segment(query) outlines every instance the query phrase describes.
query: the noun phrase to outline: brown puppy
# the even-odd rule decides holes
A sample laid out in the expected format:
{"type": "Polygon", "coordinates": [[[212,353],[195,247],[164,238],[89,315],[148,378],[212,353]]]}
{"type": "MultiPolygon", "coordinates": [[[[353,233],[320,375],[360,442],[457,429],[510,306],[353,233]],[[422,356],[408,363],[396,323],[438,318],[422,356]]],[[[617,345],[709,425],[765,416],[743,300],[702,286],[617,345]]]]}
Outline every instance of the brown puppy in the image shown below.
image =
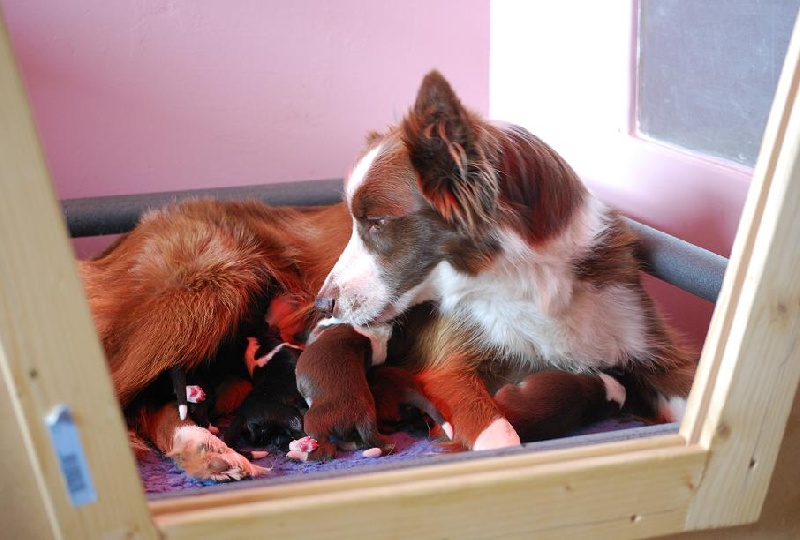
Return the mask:
{"type": "Polygon", "coordinates": [[[303,421],[303,431],[317,443],[317,448],[309,453],[310,448],[291,447],[288,457],[303,460],[328,460],[335,456],[337,446],[333,439],[343,443],[354,443],[355,447],[365,449],[364,456],[377,456],[390,447],[388,440],[378,432],[375,403],[367,381],[367,370],[372,363],[381,362],[385,359],[385,344],[388,334],[383,339],[383,348],[379,345],[373,348],[371,338],[345,324],[335,324],[316,330],[317,335],[299,356],[296,367],[297,387],[309,406],[303,421]]]}
{"type": "Polygon", "coordinates": [[[519,385],[511,384],[503,386],[494,396],[495,402],[505,418],[512,424],[522,440],[530,442],[544,440],[559,437],[619,412],[626,400],[626,390],[608,375],[571,374],[558,371],[545,371],[527,376],[519,385]],[[536,404],[535,409],[531,409],[531,404],[536,404]]]}

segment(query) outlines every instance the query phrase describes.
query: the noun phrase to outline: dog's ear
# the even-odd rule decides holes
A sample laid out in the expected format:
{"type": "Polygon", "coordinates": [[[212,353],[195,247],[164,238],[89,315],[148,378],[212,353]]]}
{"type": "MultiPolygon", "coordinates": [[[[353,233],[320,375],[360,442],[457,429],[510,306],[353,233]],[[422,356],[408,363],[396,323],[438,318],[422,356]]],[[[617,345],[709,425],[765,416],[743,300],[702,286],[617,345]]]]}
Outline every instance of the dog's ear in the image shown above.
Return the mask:
{"type": "Polygon", "coordinates": [[[417,172],[421,191],[433,207],[449,222],[462,232],[476,238],[483,236],[491,222],[498,195],[498,185],[495,172],[487,157],[486,143],[481,141],[480,120],[464,108],[450,85],[440,73],[434,70],[425,77],[418,92],[414,106],[402,123],[402,133],[412,164],[417,172]]]}

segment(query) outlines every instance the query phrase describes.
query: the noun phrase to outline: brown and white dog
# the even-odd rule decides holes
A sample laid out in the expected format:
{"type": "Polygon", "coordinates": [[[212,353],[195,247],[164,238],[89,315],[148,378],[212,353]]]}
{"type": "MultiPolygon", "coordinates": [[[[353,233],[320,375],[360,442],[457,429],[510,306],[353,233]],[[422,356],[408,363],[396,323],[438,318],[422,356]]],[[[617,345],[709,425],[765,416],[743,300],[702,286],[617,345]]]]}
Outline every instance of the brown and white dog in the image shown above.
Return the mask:
{"type": "MultiPolygon", "coordinates": [[[[594,196],[557,152],[519,126],[491,124],[465,108],[443,76],[435,71],[425,76],[412,109],[397,127],[373,136],[345,182],[346,203],[353,222],[352,236],[319,293],[317,305],[345,323],[367,326],[392,320],[404,321],[388,361],[415,370],[425,392],[452,426],[455,440],[474,450],[518,445],[520,437],[490,396],[506,383],[520,381],[530,373],[552,369],[575,373],[611,373],[644,396],[645,413],[668,421],[677,417],[692,384],[696,363],[679,348],[640,283],[640,267],[634,255],[636,240],[617,214],[594,196]]],[[[614,379],[606,377],[610,396],[621,390],[614,379]]]]}

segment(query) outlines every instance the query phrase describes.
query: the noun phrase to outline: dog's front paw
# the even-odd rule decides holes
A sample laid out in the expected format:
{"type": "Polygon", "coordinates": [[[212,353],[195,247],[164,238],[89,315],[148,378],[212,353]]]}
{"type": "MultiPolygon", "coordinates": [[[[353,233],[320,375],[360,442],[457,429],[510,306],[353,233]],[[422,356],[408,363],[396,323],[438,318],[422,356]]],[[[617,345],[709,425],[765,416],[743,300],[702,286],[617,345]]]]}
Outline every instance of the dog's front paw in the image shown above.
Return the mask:
{"type": "Polygon", "coordinates": [[[504,418],[498,418],[482,431],[473,444],[473,450],[484,450],[518,446],[521,444],[519,436],[511,424],[504,418]]]}
{"type": "Polygon", "coordinates": [[[201,480],[228,481],[236,481],[248,478],[254,478],[267,473],[269,469],[253,464],[246,458],[229,447],[222,441],[206,429],[198,426],[184,426],[177,429],[173,437],[173,446],[168,455],[189,475],[201,480]]]}
{"type": "MultiPolygon", "coordinates": [[[[232,449],[229,449],[225,452],[217,455],[205,460],[201,470],[208,475],[208,479],[221,482],[230,481],[236,481],[248,478],[256,478],[267,473],[271,470],[252,463],[246,458],[232,449]]],[[[187,468],[187,473],[191,473],[187,468]]]]}

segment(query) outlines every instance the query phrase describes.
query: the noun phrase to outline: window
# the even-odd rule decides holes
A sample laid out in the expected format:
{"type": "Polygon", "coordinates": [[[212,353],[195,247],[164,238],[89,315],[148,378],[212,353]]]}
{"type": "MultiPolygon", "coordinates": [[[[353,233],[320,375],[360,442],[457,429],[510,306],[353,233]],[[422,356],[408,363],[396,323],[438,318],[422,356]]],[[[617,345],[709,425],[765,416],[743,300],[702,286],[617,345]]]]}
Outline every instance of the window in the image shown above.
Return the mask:
{"type": "Polygon", "coordinates": [[[637,133],[651,139],[664,142],[695,153],[728,160],[749,167],[754,166],[798,8],[800,1],[788,0],[714,0],[699,2],[688,0],[643,0],[640,5],[637,87],[637,133]]]}

